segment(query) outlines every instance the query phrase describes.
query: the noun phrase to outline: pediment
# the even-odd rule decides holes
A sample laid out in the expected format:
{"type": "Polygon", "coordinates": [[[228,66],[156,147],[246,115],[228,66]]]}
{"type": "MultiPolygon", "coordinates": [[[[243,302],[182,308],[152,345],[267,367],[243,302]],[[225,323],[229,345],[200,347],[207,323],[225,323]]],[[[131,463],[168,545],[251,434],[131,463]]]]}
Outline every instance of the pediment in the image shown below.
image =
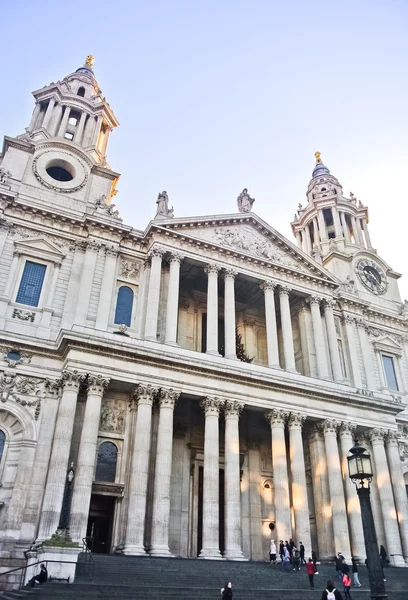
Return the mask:
{"type": "Polygon", "coordinates": [[[183,219],[175,219],[159,226],[179,232],[183,237],[193,238],[201,243],[206,242],[220,248],[223,252],[227,251],[249,257],[259,262],[272,263],[279,267],[283,267],[337,284],[339,283],[335,277],[323,267],[303,252],[278,232],[261,220],[257,215],[251,214],[250,218],[234,215],[230,215],[218,217],[204,217],[200,219],[189,220],[183,219]]]}
{"type": "Polygon", "coordinates": [[[373,341],[373,345],[377,350],[397,355],[402,355],[402,348],[391,336],[386,335],[377,338],[373,341]]]}
{"type": "Polygon", "coordinates": [[[66,256],[57,245],[45,238],[41,237],[36,237],[34,238],[28,238],[14,242],[15,248],[19,253],[30,256],[35,257],[54,262],[59,262],[66,256]]]}

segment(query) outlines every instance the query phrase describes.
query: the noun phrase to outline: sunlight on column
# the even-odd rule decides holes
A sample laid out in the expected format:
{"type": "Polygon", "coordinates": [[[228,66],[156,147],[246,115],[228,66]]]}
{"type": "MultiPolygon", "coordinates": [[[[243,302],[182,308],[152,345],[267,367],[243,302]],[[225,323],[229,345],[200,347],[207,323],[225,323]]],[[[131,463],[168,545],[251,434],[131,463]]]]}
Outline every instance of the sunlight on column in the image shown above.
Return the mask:
{"type": "Polygon", "coordinates": [[[293,506],[295,510],[301,509],[305,507],[306,505],[306,500],[304,492],[302,487],[295,483],[292,483],[292,488],[293,506]]]}
{"type": "Polygon", "coordinates": [[[390,507],[389,511],[388,512],[389,517],[393,520],[397,520],[397,516],[394,507],[390,507]]]}
{"type": "Polygon", "coordinates": [[[384,487],[388,482],[389,478],[388,477],[388,473],[385,471],[381,472],[377,472],[376,483],[377,481],[377,487],[380,488],[384,487]]]}
{"type": "Polygon", "coordinates": [[[327,471],[326,462],[323,458],[320,458],[318,463],[316,467],[316,474],[317,478],[319,478],[323,475],[326,475],[327,471]]]}
{"type": "Polygon", "coordinates": [[[360,506],[357,493],[355,497],[351,497],[348,499],[347,506],[347,511],[349,515],[354,514],[360,514],[360,506]]]}
{"type": "Polygon", "coordinates": [[[234,454],[239,454],[239,442],[235,440],[229,440],[228,445],[229,450],[234,454]]]}
{"type": "Polygon", "coordinates": [[[332,518],[332,508],[331,504],[327,504],[322,506],[322,513],[325,518],[332,518]]]}

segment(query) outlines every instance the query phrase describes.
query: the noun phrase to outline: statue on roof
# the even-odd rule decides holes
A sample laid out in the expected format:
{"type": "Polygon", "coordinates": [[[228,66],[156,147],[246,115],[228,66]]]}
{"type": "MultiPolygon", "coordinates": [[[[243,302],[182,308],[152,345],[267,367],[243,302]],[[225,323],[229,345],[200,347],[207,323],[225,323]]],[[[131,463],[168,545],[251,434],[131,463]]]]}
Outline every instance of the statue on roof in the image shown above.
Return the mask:
{"type": "Polygon", "coordinates": [[[93,55],[88,55],[85,60],[85,61],[84,65],[89,67],[92,68],[93,68],[93,66],[95,58],[93,55]]]}
{"type": "Polygon", "coordinates": [[[251,198],[246,187],[243,190],[237,198],[237,203],[239,212],[244,212],[246,213],[251,212],[254,201],[255,203],[255,198],[251,198]]]}
{"type": "Polygon", "coordinates": [[[156,216],[155,214],[155,219],[162,218],[174,218],[174,208],[169,208],[168,203],[169,201],[167,191],[162,191],[164,192],[159,193],[156,201],[157,207],[156,216]]]}

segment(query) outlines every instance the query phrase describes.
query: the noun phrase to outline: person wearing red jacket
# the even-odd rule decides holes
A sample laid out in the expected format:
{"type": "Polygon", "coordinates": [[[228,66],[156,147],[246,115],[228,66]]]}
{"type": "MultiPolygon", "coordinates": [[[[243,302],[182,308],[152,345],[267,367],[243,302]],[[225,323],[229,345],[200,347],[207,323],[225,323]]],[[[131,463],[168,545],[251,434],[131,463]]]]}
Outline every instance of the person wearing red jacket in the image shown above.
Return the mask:
{"type": "Polygon", "coordinates": [[[315,567],[311,557],[306,564],[306,568],[308,575],[310,587],[312,589],[314,589],[314,576],[316,571],[315,567]]]}

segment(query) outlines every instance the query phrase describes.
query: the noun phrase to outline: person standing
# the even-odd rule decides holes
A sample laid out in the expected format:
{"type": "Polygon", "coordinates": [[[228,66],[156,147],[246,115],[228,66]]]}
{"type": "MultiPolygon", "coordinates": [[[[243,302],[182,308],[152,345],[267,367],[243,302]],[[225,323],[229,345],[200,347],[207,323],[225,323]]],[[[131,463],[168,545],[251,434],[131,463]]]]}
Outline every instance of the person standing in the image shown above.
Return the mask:
{"type": "Polygon", "coordinates": [[[306,564],[305,557],[305,548],[302,542],[300,542],[299,550],[300,552],[300,561],[301,565],[306,564]]]}
{"type": "Polygon", "coordinates": [[[379,555],[380,553],[381,563],[383,568],[387,566],[388,562],[387,557],[387,553],[384,546],[382,545],[381,544],[379,555]]]}
{"type": "Polygon", "coordinates": [[[312,589],[314,589],[314,583],[315,567],[312,558],[309,558],[308,562],[306,564],[306,568],[308,575],[310,587],[312,589]]]}
{"type": "Polygon", "coordinates": [[[293,549],[292,558],[293,570],[300,571],[300,552],[295,546],[293,549]]]}
{"type": "Polygon", "coordinates": [[[341,592],[334,587],[334,585],[333,581],[329,580],[328,580],[326,584],[326,589],[323,591],[321,600],[343,600],[342,597],[341,592]]]}
{"type": "Polygon", "coordinates": [[[281,564],[283,561],[284,549],[284,545],[283,540],[280,540],[279,545],[279,556],[280,554],[281,564]]]}
{"type": "Polygon", "coordinates": [[[221,589],[222,596],[222,600],[232,600],[233,596],[232,591],[232,586],[231,582],[227,582],[225,585],[225,587],[221,589]]]}
{"type": "Polygon", "coordinates": [[[313,550],[312,549],[311,555],[315,570],[315,574],[317,575],[318,574],[317,565],[317,556],[315,551],[313,550]]]}
{"type": "Polygon", "coordinates": [[[341,553],[339,552],[336,557],[335,560],[335,567],[337,574],[337,575],[339,582],[342,582],[343,573],[342,568],[342,563],[343,557],[341,553]]]}
{"type": "Polygon", "coordinates": [[[345,597],[345,600],[352,600],[351,597],[350,593],[351,581],[350,577],[348,573],[343,574],[343,589],[345,597]]]}
{"type": "Polygon", "coordinates": [[[357,562],[355,557],[352,557],[352,566],[353,580],[354,586],[359,587],[361,587],[361,584],[359,580],[358,569],[357,562]]]}
{"type": "Polygon", "coordinates": [[[270,561],[271,564],[276,564],[276,545],[274,540],[272,538],[270,541],[270,547],[269,551],[270,561]]]}
{"type": "Polygon", "coordinates": [[[282,571],[289,571],[290,569],[290,557],[288,548],[285,545],[284,549],[284,553],[282,561],[282,571]]]}

